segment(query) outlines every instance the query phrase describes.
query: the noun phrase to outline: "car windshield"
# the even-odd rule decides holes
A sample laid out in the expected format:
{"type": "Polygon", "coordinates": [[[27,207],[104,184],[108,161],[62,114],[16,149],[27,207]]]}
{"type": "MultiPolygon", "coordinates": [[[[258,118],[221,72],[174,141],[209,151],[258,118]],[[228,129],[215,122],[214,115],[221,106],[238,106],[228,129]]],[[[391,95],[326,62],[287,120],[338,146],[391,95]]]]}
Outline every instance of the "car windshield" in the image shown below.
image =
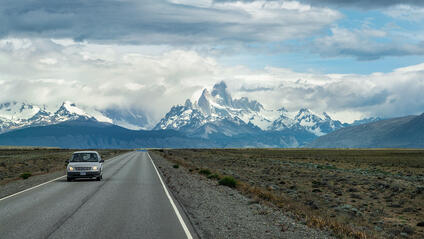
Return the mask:
{"type": "Polygon", "coordinates": [[[98,160],[97,154],[93,153],[74,153],[70,162],[97,162],[98,160]]]}

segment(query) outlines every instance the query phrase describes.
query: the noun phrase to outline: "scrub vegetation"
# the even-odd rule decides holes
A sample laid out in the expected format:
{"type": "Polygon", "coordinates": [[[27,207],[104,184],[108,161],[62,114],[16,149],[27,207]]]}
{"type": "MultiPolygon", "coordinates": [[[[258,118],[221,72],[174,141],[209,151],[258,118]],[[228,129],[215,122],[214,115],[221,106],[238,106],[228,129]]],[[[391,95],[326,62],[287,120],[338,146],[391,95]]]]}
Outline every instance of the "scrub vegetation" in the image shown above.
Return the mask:
{"type": "MultiPolygon", "coordinates": [[[[28,147],[0,147],[0,185],[16,180],[22,179],[26,179],[32,176],[39,175],[61,170],[65,170],[65,161],[71,158],[72,153],[79,150],[70,149],[50,148],[28,147]]],[[[127,150],[95,150],[99,152],[103,159],[108,159],[120,154],[129,151],[127,150]]]]}
{"type": "Polygon", "coordinates": [[[312,227],[330,231],[336,236],[342,238],[424,238],[424,150],[378,149],[351,150],[345,149],[180,149],[155,151],[172,162],[188,168],[191,173],[199,173],[208,176],[216,173],[221,180],[226,176],[233,177],[237,183],[236,188],[249,197],[262,203],[274,205],[298,220],[312,227]]]}
{"type": "Polygon", "coordinates": [[[223,177],[223,178],[219,180],[219,184],[222,185],[230,187],[235,188],[237,184],[237,182],[233,177],[229,176],[227,176],[223,177]]]}

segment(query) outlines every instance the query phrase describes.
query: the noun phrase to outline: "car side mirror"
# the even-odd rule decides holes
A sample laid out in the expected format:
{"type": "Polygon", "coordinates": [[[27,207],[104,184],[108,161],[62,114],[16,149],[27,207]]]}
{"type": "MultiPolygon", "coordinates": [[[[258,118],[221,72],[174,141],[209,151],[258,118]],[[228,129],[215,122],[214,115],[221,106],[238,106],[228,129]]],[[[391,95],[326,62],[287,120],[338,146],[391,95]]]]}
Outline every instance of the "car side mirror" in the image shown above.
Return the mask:
{"type": "Polygon", "coordinates": [[[103,163],[104,163],[104,160],[102,159],[98,162],[103,163]]]}

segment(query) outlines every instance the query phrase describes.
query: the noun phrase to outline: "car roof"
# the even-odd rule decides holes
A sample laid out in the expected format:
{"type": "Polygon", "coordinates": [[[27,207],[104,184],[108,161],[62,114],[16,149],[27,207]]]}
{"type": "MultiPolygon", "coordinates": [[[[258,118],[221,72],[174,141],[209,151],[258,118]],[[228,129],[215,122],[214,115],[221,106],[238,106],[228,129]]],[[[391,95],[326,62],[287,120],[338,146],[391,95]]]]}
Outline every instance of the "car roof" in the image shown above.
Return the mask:
{"type": "Polygon", "coordinates": [[[96,151],[77,151],[72,154],[83,153],[94,153],[98,154],[98,152],[96,151]]]}

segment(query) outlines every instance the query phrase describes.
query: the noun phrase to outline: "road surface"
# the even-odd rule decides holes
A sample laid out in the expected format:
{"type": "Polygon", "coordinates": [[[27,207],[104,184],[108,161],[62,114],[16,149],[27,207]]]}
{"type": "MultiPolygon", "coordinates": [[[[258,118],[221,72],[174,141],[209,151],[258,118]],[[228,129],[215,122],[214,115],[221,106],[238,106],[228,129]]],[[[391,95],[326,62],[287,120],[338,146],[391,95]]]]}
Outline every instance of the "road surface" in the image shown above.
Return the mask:
{"type": "Polygon", "coordinates": [[[102,181],[80,180],[67,183],[65,176],[59,179],[13,196],[0,199],[0,239],[17,238],[145,238],[192,238],[192,229],[178,205],[171,197],[164,186],[147,152],[132,152],[107,161],[106,162],[102,181]]]}

